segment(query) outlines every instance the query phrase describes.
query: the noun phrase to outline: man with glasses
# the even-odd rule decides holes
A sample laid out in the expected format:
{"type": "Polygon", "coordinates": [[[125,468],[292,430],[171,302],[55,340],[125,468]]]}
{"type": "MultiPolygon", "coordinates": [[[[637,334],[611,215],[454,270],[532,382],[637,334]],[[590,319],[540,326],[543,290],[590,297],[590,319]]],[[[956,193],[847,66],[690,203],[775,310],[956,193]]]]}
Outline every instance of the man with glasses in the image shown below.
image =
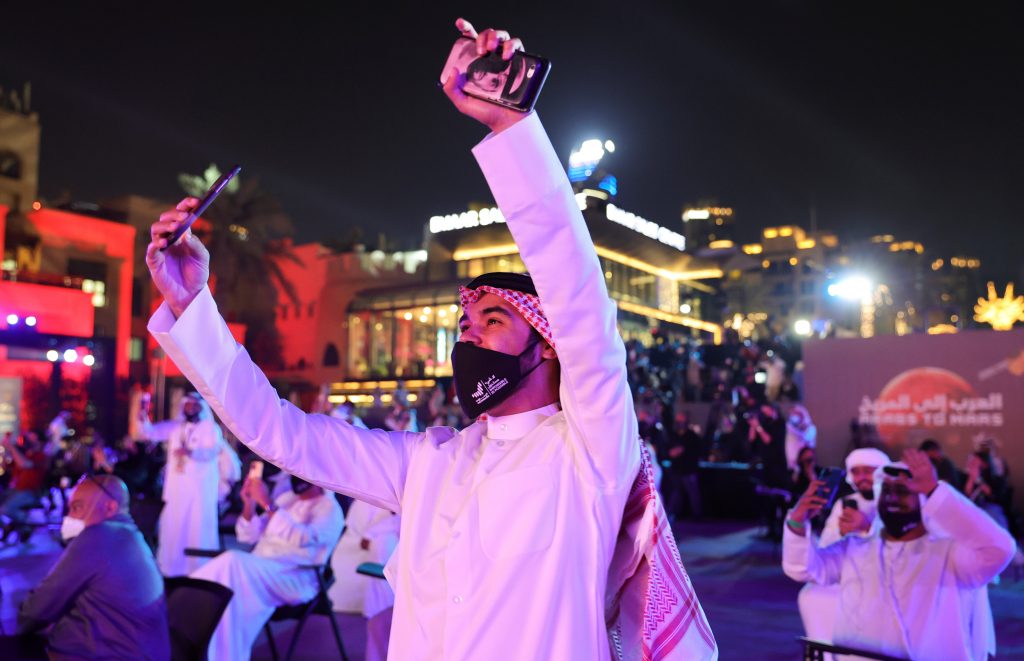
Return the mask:
{"type": "Polygon", "coordinates": [[[61,535],[69,544],[52,570],[28,596],[19,609],[17,634],[31,634],[53,625],[47,637],[47,652],[51,658],[82,658],[168,660],[169,656],[169,639],[163,583],[152,553],[128,513],[129,495],[126,485],[114,475],[84,476],[71,493],[67,515],[62,523],[61,535]]]}

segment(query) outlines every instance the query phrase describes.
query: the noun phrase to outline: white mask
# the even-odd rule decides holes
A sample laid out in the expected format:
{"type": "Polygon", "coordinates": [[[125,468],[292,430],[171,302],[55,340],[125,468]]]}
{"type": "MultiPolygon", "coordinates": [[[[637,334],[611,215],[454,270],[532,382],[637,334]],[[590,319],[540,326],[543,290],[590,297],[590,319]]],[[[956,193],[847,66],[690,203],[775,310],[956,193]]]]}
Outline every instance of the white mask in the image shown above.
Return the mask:
{"type": "Polygon", "coordinates": [[[65,516],[62,521],[60,532],[62,539],[66,542],[81,534],[86,525],[84,520],[69,516],[65,516]]]}

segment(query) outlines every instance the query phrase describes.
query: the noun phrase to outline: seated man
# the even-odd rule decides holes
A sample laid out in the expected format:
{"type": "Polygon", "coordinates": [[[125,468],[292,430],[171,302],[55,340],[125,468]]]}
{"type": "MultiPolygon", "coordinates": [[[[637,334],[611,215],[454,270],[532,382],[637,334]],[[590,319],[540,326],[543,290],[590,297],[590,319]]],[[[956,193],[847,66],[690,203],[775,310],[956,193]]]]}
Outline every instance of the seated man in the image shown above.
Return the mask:
{"type": "MultiPolygon", "coordinates": [[[[822,531],[818,546],[825,547],[848,535],[869,536],[877,528],[876,505],[874,489],[874,476],[877,469],[890,463],[888,455],[876,448],[858,448],[847,456],[845,463],[847,483],[855,492],[838,500],[834,505],[822,531]]],[[[798,604],[807,637],[820,641],[831,642],[837,615],[840,591],[840,585],[822,585],[809,581],[801,590],[798,597],[798,604]]]]}
{"type": "Polygon", "coordinates": [[[360,613],[367,618],[367,644],[366,661],[373,661],[386,659],[395,594],[385,580],[357,573],[357,567],[367,562],[385,565],[397,547],[400,528],[400,517],[395,513],[354,499],[346,514],[346,529],[332,555],[331,564],[335,580],[328,593],[335,611],[360,613]]]}
{"type": "Polygon", "coordinates": [[[145,659],[166,661],[170,657],[168,626],[163,582],[150,549],[128,514],[129,497],[126,485],[114,475],[84,477],[71,493],[68,514],[61,528],[62,537],[71,541],[55,566],[20,606],[17,628],[19,634],[36,632],[49,625],[54,625],[48,637],[48,652],[51,658],[72,659],[145,659]]]}
{"type": "Polygon", "coordinates": [[[935,469],[924,452],[909,449],[904,455],[905,464],[891,464],[877,471],[878,515],[884,528],[865,537],[848,536],[823,549],[806,532],[806,520],[825,504],[814,492],[823,483],[814,481],[788,517],[783,544],[783,569],[794,580],[840,586],[839,613],[833,636],[834,643],[905,658],[956,660],[986,659],[988,639],[971,617],[979,593],[1008,563],[1016,550],[1014,540],[985,514],[947,483],[937,481],[935,469]],[[931,528],[942,528],[943,535],[935,534],[931,528]]]}
{"type": "Polygon", "coordinates": [[[277,606],[306,602],[316,595],[319,588],[315,573],[302,565],[323,565],[338,540],[344,526],[344,515],[333,494],[293,476],[290,490],[272,502],[266,484],[258,478],[247,479],[241,491],[243,510],[236,525],[238,541],[257,544],[252,552],[226,551],[193,573],[192,577],[216,582],[233,590],[234,594],[215,631],[209,647],[209,661],[233,661],[250,658],[252,645],[277,606]],[[265,511],[262,515],[256,516],[257,505],[265,511]]]}

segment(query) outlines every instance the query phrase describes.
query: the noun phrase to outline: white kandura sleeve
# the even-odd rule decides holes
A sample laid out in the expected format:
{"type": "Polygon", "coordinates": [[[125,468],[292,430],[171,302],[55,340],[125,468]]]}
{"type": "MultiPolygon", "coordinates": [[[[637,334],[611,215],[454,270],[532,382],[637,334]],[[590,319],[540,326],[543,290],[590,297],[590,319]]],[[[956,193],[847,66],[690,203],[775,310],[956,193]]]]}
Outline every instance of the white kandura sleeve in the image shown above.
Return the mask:
{"type": "Polygon", "coordinates": [[[976,588],[984,586],[996,576],[1008,565],[1016,550],[1016,544],[1011,535],[982,510],[976,506],[949,484],[941,481],[937,488],[926,501],[922,513],[925,520],[933,520],[954,540],[951,559],[958,581],[963,586],[976,588]]]}
{"type": "Polygon", "coordinates": [[[400,509],[412,449],[424,434],[356,429],[344,421],[321,414],[307,414],[280,397],[243,347],[236,343],[218,310],[209,289],[205,287],[177,320],[164,302],[150,320],[148,330],[238,439],[267,461],[314,484],[396,511],[400,509]]]}
{"type": "Polygon", "coordinates": [[[502,132],[488,136],[473,151],[536,287],[544,313],[549,322],[561,368],[561,403],[567,419],[582,440],[599,488],[618,488],[632,484],[641,463],[637,424],[626,372],[626,352],[617,327],[617,308],[606,289],[604,273],[567,176],[535,112],[502,132]]]}

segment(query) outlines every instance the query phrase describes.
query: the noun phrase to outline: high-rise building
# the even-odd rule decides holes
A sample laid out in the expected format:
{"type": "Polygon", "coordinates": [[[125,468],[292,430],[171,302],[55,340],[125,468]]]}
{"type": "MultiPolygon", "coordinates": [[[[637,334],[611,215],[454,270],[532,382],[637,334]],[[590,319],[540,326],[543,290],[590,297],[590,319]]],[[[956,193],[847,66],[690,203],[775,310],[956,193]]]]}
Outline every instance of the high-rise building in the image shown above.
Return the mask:
{"type": "Polygon", "coordinates": [[[692,252],[697,252],[703,249],[717,249],[733,247],[734,235],[734,213],[732,208],[719,206],[708,203],[700,203],[683,208],[682,218],[688,250],[692,252]]]}

